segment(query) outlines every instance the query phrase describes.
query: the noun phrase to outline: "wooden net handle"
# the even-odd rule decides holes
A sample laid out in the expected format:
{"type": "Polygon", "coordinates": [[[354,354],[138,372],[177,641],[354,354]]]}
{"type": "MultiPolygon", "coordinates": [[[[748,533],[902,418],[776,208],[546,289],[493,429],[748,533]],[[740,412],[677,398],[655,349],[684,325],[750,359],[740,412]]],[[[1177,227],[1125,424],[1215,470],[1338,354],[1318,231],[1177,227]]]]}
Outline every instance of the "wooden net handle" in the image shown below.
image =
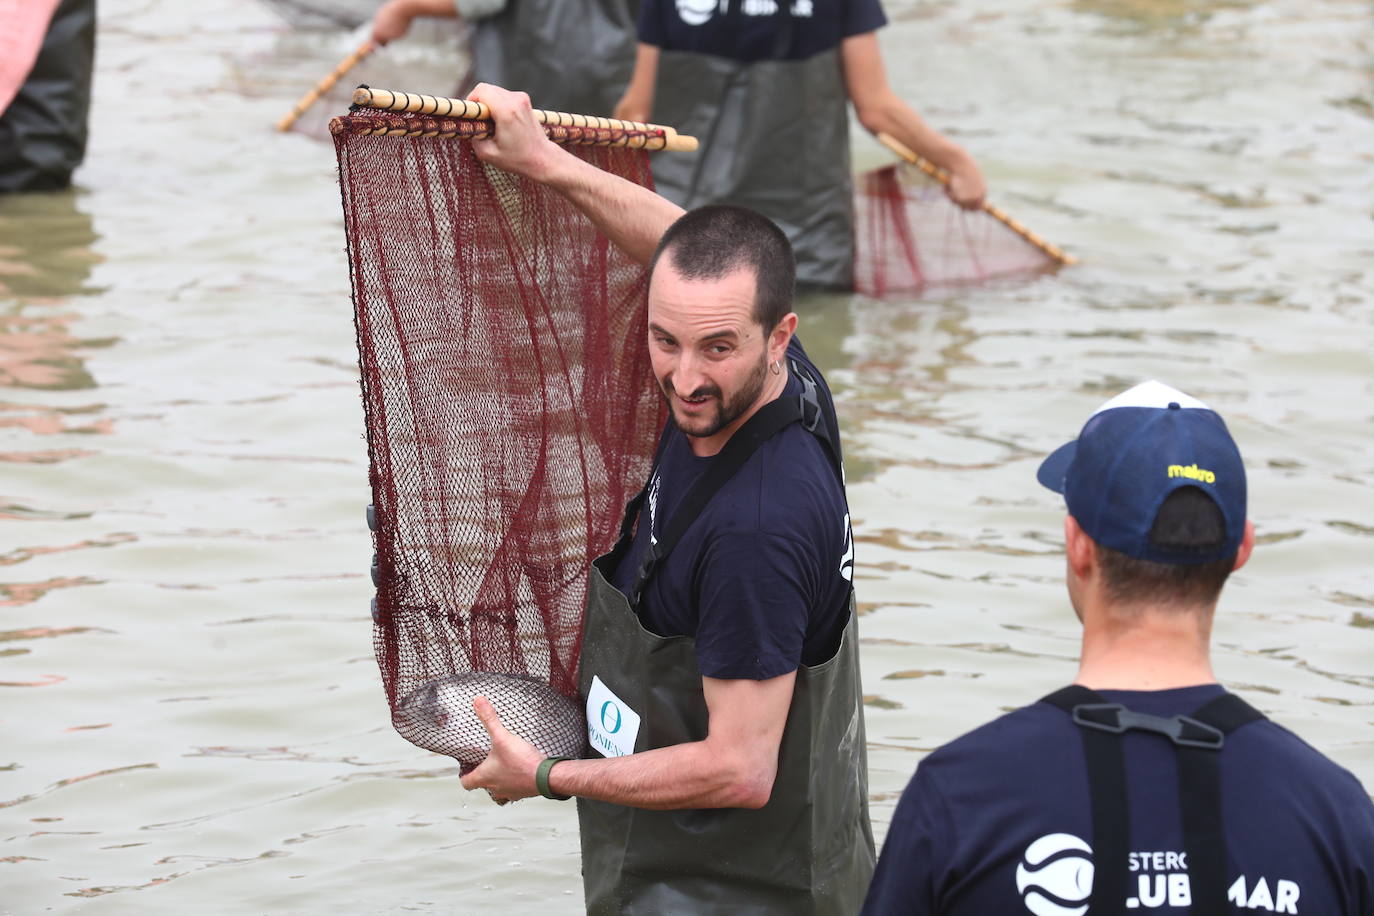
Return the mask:
{"type": "MultiPolygon", "coordinates": [[[[1046,240],[998,207],[985,201],[981,205],[982,210],[999,221],[1028,242],[1055,260],[1066,265],[1076,264],[1078,260],[1046,240]]],[[[948,171],[935,165],[886,133],[878,132],[875,136],[886,147],[900,157],[943,185],[948,186],[951,177],[948,171]]]]}
{"type": "MultiPolygon", "coordinates": [[[[332,134],[382,135],[396,137],[453,139],[484,139],[492,136],[492,122],[474,119],[439,118],[422,115],[411,117],[385,112],[359,112],[330,120],[329,129],[332,134]]],[[[545,125],[544,129],[551,140],[561,144],[643,149],[652,151],[666,148],[667,138],[657,133],[617,131],[599,128],[582,128],[545,125]]]]}
{"type": "Polygon", "coordinates": [[[276,123],[276,129],[281,132],[288,131],[306,110],[307,110],[327,92],[350,70],[374,51],[377,47],[369,40],[364,42],[346,57],[298,101],[291,111],[276,123]]]}
{"type": "MultiPolygon", "coordinates": [[[[360,87],[354,91],[352,100],[355,105],[374,109],[412,112],[444,118],[453,118],[465,120],[491,120],[491,113],[487,104],[467,99],[457,99],[360,87]]],[[[661,148],[672,151],[694,151],[699,147],[696,138],[680,134],[672,127],[620,119],[535,109],[533,113],[536,120],[547,127],[590,128],[601,130],[662,133],[665,143],[661,148]]]]}

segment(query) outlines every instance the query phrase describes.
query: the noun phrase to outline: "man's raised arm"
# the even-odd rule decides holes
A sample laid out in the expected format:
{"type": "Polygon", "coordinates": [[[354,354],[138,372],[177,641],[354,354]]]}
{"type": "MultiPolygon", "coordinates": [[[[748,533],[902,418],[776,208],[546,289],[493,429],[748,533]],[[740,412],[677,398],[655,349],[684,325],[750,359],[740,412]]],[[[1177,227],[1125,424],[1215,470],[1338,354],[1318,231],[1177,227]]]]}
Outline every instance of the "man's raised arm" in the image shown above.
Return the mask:
{"type": "Polygon", "coordinates": [[[474,151],[484,162],[531,179],[553,188],[584,213],[607,238],[634,260],[647,265],[667,229],[684,211],[658,194],[580,160],[549,140],[533,116],[529,96],[481,83],[468,96],[489,105],[496,129],[493,138],[473,141],[474,151]]]}

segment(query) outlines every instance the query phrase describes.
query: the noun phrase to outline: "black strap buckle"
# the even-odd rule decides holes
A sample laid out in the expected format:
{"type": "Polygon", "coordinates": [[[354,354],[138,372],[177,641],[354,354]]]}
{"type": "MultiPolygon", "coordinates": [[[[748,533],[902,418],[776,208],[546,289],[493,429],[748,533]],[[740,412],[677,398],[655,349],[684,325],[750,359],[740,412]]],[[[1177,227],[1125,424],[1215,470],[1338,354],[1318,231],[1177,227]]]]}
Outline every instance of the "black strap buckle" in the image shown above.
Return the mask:
{"type": "Polygon", "coordinates": [[[802,388],[799,399],[802,415],[802,423],[809,432],[815,433],[820,422],[821,412],[817,385],[799,365],[795,360],[789,360],[789,364],[795,377],[800,381],[802,388]]]}
{"type": "Polygon", "coordinates": [[[1074,722],[1084,727],[1117,734],[1133,729],[1155,732],[1167,737],[1177,746],[1220,751],[1225,739],[1222,731],[1189,716],[1179,715],[1167,718],[1132,711],[1119,704],[1082,704],[1074,706],[1072,714],[1074,722]]]}

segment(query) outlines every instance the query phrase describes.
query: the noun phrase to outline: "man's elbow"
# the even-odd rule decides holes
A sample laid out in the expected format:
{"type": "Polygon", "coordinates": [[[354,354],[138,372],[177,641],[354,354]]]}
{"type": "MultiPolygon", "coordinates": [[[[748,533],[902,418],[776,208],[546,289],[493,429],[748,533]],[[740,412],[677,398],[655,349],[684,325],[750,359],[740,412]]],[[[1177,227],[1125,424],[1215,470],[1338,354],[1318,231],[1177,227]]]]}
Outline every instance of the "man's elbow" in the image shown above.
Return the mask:
{"type": "Polygon", "coordinates": [[[776,774],[776,766],[746,765],[735,768],[730,772],[721,789],[721,806],[756,810],[765,806],[770,801],[776,774]]]}
{"type": "Polygon", "coordinates": [[[884,111],[881,107],[872,105],[855,105],[855,114],[858,121],[868,132],[874,134],[887,131],[888,126],[884,111]]]}

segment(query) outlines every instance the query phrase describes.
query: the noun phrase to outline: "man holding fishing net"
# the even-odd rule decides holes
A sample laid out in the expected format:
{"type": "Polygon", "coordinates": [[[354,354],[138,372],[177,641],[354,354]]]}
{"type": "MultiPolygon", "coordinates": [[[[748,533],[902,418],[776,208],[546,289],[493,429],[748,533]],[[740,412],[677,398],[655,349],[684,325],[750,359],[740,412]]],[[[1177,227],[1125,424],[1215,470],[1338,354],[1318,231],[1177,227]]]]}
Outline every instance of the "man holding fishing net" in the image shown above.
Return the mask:
{"type": "Polygon", "coordinates": [[[478,156],[491,165],[536,180],[562,194],[628,255],[650,267],[648,317],[650,360],[673,419],[663,433],[649,483],[627,512],[619,545],[592,568],[579,682],[587,704],[591,760],[551,759],[501,726],[500,713],[482,698],[474,704],[493,741],[491,753],[462,783],[502,799],[577,796],[588,911],[649,913],[754,910],[793,913],[849,913],[857,909],[872,871],[873,849],[867,809],[865,748],[851,584],[853,556],[833,404],[824,381],[795,338],[792,255],[781,230],[756,213],[726,206],[687,213],[650,191],[588,165],[545,139],[524,96],[481,85],[471,95],[492,107],[496,137],[473,143],[478,156]]]}

